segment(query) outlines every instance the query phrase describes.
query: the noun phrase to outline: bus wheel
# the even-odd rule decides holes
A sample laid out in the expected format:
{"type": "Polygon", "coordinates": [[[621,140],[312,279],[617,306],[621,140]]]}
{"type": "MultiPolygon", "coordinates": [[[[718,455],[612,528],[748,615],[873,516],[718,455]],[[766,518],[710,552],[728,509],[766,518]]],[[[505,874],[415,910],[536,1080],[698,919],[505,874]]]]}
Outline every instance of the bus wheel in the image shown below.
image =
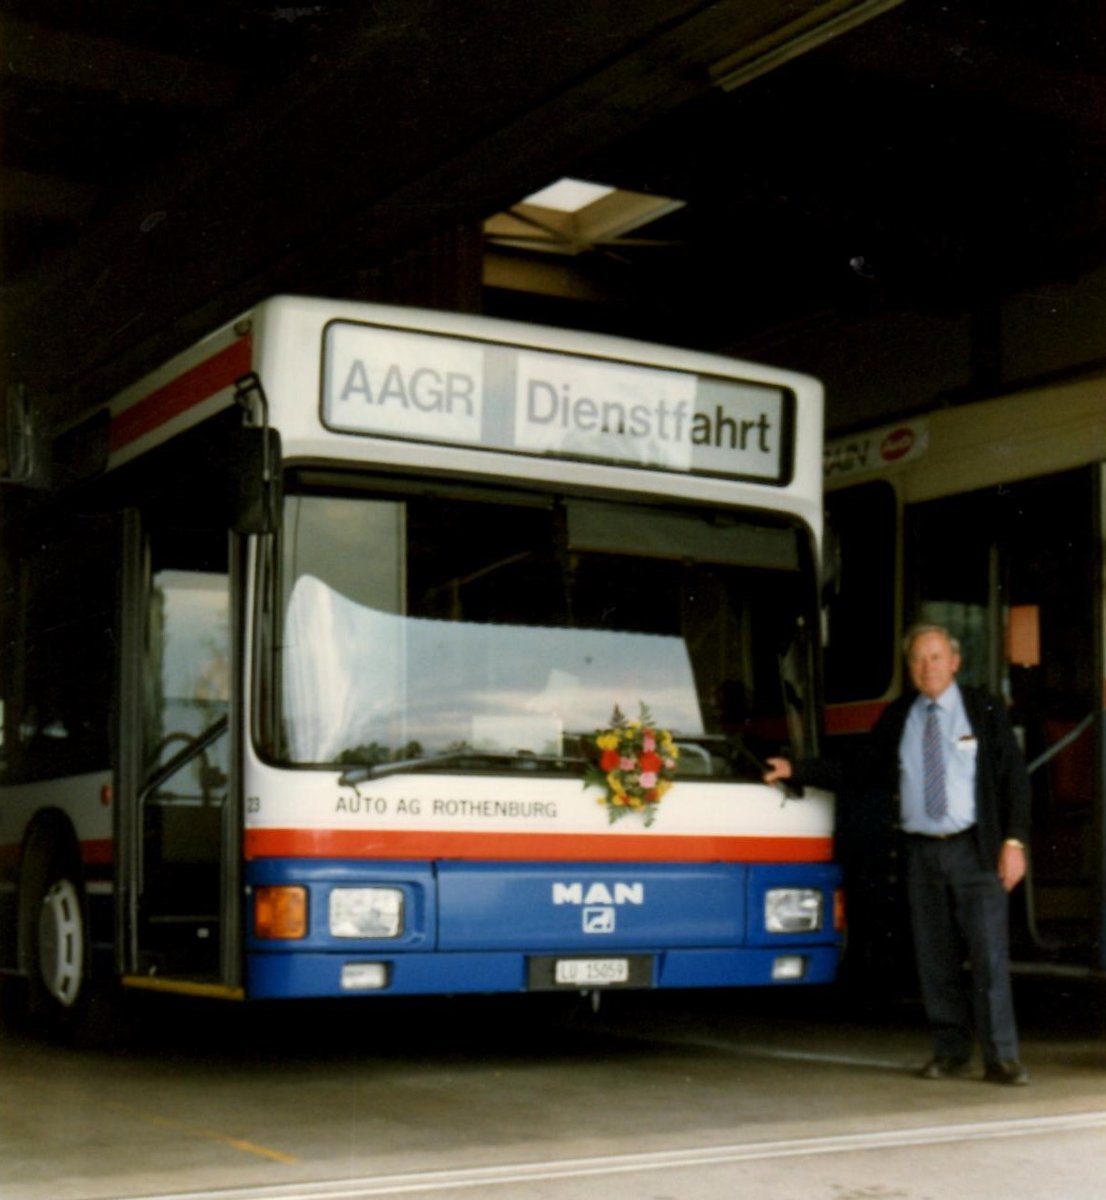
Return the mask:
{"type": "Polygon", "coordinates": [[[50,1002],[65,1010],[73,1009],[81,996],[84,980],[86,934],[81,898],[73,881],[65,876],[54,880],[46,890],[39,912],[35,953],[39,976],[38,983],[44,988],[50,1002]]]}
{"type": "Polygon", "coordinates": [[[109,1042],[114,1036],[114,1004],[110,988],[96,986],[90,971],[90,943],[85,904],[75,857],[56,847],[36,856],[29,872],[27,947],[28,1014],[34,1024],[48,1034],[88,1046],[109,1042]]]}

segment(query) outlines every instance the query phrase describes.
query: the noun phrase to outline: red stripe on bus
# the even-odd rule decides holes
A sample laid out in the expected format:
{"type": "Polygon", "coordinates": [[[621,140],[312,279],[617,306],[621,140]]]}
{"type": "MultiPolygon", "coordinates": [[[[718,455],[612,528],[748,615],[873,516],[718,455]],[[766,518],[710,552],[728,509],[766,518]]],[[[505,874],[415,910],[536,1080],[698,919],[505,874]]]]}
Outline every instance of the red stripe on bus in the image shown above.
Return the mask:
{"type": "MultiPolygon", "coordinates": [[[[113,842],[110,837],[100,839],[87,839],[80,842],[80,855],[82,863],[87,867],[94,866],[111,866],[114,859],[113,842]]],[[[15,868],[19,861],[23,847],[18,843],[0,844],[0,870],[5,871],[15,868]]]]}
{"type": "Polygon", "coordinates": [[[111,838],[90,839],[81,841],[81,858],[83,863],[87,865],[110,865],[113,861],[113,842],[111,838]]]}
{"type": "Polygon", "coordinates": [[[880,701],[830,706],[825,710],[825,730],[829,735],[852,733],[868,733],[887,707],[887,702],[880,701]]]}
{"type": "Polygon", "coordinates": [[[491,833],[421,831],[251,829],[245,832],[245,857],[251,860],[268,857],[417,859],[444,858],[486,860],[623,861],[829,862],[833,856],[831,837],[682,836],[491,833]]]}
{"type": "Polygon", "coordinates": [[[244,336],[137,402],[116,416],[112,422],[110,448],[116,451],[233,384],[241,376],[252,369],[252,339],[244,336]]]}

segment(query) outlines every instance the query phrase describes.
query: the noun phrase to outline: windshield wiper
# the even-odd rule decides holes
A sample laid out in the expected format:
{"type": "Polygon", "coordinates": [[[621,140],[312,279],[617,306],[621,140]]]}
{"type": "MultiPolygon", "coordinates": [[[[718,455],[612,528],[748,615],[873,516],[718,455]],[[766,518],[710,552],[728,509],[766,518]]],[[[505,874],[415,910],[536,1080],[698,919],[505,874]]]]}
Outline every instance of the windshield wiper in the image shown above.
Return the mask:
{"type": "MultiPolygon", "coordinates": [[[[755,775],[755,781],[761,782],[764,774],[768,772],[769,766],[762,758],[749,749],[740,735],[728,734],[674,734],[673,739],[677,744],[684,743],[708,749],[727,759],[733,769],[742,761],[748,770],[755,775]]],[[[802,791],[786,780],[777,780],[773,786],[777,786],[790,798],[800,798],[802,791]]]]}
{"type": "MultiPolygon", "coordinates": [[[[349,767],[341,774],[338,782],[345,787],[397,774],[429,772],[453,766],[463,766],[470,770],[474,765],[494,769],[507,769],[531,771],[554,770],[561,772],[582,767],[586,760],[580,756],[564,755],[541,755],[525,752],[502,752],[460,749],[422,757],[349,767]]],[[[729,735],[688,735],[676,734],[673,741],[709,748],[727,758],[732,766],[743,760],[748,771],[759,782],[768,768],[767,764],[747,748],[740,737],[729,735]]],[[[780,780],[777,785],[789,796],[798,797],[802,793],[788,782],[780,780]]]]}
{"type": "Polygon", "coordinates": [[[584,760],[568,756],[538,755],[526,752],[497,752],[474,750],[453,750],[430,756],[353,767],[343,772],[338,783],[347,786],[395,774],[418,773],[462,764],[468,767],[479,764],[494,768],[506,767],[528,770],[575,767],[584,760]]]}

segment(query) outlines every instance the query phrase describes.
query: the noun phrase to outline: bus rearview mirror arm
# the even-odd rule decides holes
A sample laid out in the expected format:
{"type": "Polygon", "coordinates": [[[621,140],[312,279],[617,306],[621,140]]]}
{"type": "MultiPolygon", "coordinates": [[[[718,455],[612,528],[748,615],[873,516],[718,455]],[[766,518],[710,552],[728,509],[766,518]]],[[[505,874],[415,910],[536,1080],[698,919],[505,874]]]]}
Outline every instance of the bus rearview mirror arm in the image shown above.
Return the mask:
{"type": "Polygon", "coordinates": [[[235,401],[243,411],[243,425],[237,433],[240,440],[235,452],[230,489],[231,525],[235,532],[242,534],[266,534],[274,532],[279,525],[280,503],[280,471],[281,449],[279,433],[269,426],[269,406],[261,380],[254,371],[237,378],[235,385],[235,401]]]}

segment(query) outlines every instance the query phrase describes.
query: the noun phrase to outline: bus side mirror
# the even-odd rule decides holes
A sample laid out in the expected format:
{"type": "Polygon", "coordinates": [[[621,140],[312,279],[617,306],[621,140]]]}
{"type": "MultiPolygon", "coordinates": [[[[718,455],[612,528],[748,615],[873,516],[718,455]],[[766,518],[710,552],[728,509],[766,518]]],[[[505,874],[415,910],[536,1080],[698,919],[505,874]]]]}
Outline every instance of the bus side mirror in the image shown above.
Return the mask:
{"type": "Polygon", "coordinates": [[[106,408],[95,411],[59,434],[49,436],[44,429],[24,385],[8,385],[0,398],[0,483],[9,483],[58,492],[82,484],[103,474],[107,466],[110,446],[110,414],[106,408]]]}
{"type": "Polygon", "coordinates": [[[241,534],[266,534],[275,532],[279,525],[281,505],[281,446],[279,432],[268,427],[244,426],[233,430],[234,442],[230,459],[229,490],[230,525],[234,532],[241,534]]]}
{"type": "Polygon", "coordinates": [[[0,482],[31,483],[35,468],[35,433],[29,401],[24,386],[12,383],[0,396],[0,482]]]}

